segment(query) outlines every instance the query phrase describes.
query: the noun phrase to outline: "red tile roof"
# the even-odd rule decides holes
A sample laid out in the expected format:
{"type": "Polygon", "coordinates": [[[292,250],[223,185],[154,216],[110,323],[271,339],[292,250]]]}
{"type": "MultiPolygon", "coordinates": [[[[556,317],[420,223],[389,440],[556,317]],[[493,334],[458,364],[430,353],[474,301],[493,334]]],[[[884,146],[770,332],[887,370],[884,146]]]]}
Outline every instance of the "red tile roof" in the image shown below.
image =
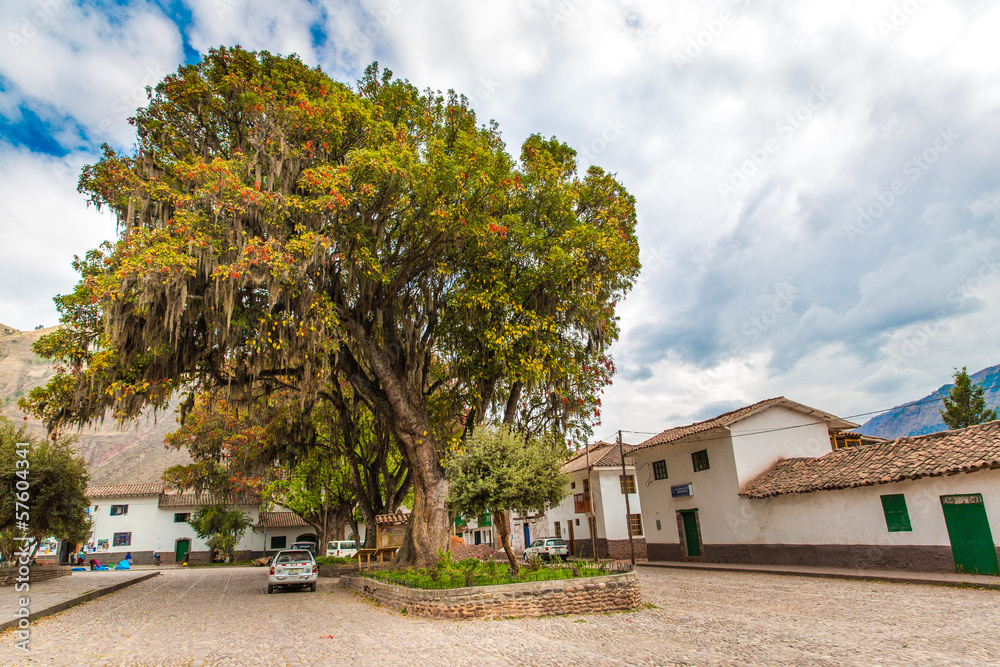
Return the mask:
{"type": "Polygon", "coordinates": [[[783,407],[807,414],[816,416],[827,422],[828,428],[833,429],[856,428],[857,424],[828,413],[815,409],[780,396],[765,400],[727,412],[710,419],[683,426],[668,429],[630,448],[631,451],[674,442],[689,436],[721,428],[725,428],[753,415],[772,407],[783,407]]]}
{"type": "Polygon", "coordinates": [[[164,484],[160,483],[147,483],[141,484],[99,485],[88,486],[86,492],[87,498],[129,497],[154,496],[161,495],[164,491],[164,484]]]}
{"type": "MultiPolygon", "coordinates": [[[[620,467],[622,462],[620,449],[617,444],[600,441],[573,453],[569,459],[562,467],[563,472],[570,473],[587,469],[588,455],[589,449],[589,462],[592,467],[620,467]]],[[[632,457],[625,455],[626,466],[634,466],[632,457]]],[[[626,452],[632,447],[625,443],[626,452]]]]}
{"type": "Polygon", "coordinates": [[[292,511],[276,511],[274,512],[261,512],[257,527],[270,528],[305,527],[310,525],[292,511]]]}
{"type": "Polygon", "coordinates": [[[920,478],[1000,468],[1000,420],[968,428],[900,439],[837,450],[817,458],[782,459],[743,488],[740,495],[752,498],[764,498],[778,495],[867,486],[920,478]]]}
{"type": "Polygon", "coordinates": [[[410,512],[404,509],[400,509],[395,514],[384,514],[375,516],[375,522],[379,525],[405,525],[409,522],[410,512]]]}
{"type": "Polygon", "coordinates": [[[258,497],[244,494],[230,495],[220,495],[209,493],[196,494],[192,492],[179,494],[175,493],[162,495],[159,502],[159,507],[196,507],[219,504],[228,505],[257,505],[261,502],[258,497]]]}

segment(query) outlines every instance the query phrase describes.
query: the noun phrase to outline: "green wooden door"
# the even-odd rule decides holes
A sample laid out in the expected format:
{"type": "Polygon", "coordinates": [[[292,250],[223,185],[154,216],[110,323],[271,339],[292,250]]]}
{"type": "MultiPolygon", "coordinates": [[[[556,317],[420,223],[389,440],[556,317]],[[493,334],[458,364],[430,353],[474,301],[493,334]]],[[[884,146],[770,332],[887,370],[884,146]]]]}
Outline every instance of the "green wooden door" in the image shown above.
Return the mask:
{"type": "Polygon", "coordinates": [[[701,557],[701,547],[698,534],[696,510],[681,511],[683,523],[685,539],[688,557],[701,557]]]}
{"type": "Polygon", "coordinates": [[[941,496],[941,502],[957,571],[962,573],[996,575],[1000,575],[1000,567],[981,493],[961,495],[941,496]]]}
{"type": "Polygon", "coordinates": [[[189,552],[190,546],[190,540],[184,539],[176,541],[175,554],[175,562],[182,562],[185,556],[189,552]]]}

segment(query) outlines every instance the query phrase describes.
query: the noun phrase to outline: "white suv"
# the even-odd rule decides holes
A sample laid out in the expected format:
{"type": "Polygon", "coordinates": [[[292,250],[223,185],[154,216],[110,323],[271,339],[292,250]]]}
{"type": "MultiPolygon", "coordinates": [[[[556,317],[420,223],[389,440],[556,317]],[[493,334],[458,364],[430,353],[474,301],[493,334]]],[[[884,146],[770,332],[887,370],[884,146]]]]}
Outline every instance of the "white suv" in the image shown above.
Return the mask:
{"type": "Polygon", "coordinates": [[[277,586],[308,586],[312,592],[316,590],[318,575],[318,568],[311,552],[304,549],[297,550],[282,550],[275,555],[270,565],[267,586],[267,593],[272,594],[277,586]]]}
{"type": "Polygon", "coordinates": [[[358,549],[358,543],[354,541],[329,541],[327,545],[326,556],[331,557],[344,557],[349,558],[355,555],[358,549]]]}
{"type": "Polygon", "coordinates": [[[532,555],[537,555],[544,560],[552,560],[550,559],[564,560],[568,554],[568,548],[565,542],[559,538],[548,537],[536,539],[524,552],[524,561],[527,562],[532,555]]]}

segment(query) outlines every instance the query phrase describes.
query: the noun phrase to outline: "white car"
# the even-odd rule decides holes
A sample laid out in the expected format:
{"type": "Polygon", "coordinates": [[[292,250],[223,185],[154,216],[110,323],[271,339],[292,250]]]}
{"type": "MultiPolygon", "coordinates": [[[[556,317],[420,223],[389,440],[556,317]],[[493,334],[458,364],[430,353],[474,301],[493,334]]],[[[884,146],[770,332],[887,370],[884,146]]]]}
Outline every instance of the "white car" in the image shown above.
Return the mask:
{"type": "Polygon", "coordinates": [[[326,556],[331,557],[342,557],[349,558],[355,555],[358,550],[358,543],[354,541],[329,541],[326,550],[326,556]]]}
{"type": "Polygon", "coordinates": [[[559,538],[548,537],[536,539],[531,545],[525,549],[523,557],[526,563],[532,555],[537,555],[544,560],[565,560],[568,554],[568,548],[565,541],[559,538]]]}
{"type": "Polygon", "coordinates": [[[298,550],[283,550],[278,552],[271,562],[268,575],[267,593],[272,594],[277,586],[308,586],[311,591],[316,591],[318,576],[318,568],[311,552],[307,550],[302,549],[298,550]]]}

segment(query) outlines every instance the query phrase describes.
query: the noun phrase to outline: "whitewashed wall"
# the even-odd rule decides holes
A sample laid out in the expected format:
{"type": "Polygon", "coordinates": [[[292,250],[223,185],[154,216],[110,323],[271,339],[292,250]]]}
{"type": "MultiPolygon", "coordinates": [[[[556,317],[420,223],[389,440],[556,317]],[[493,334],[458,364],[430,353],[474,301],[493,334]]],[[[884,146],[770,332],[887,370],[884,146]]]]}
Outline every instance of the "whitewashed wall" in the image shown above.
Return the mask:
{"type": "MultiPolygon", "coordinates": [[[[613,540],[627,540],[629,536],[626,515],[626,506],[625,495],[621,493],[620,477],[622,473],[620,467],[611,468],[594,468],[595,485],[599,488],[599,504],[595,506],[598,524],[597,531],[598,537],[613,540]]],[[[638,493],[629,494],[631,514],[641,514],[641,501],[638,493]]],[[[626,467],[627,474],[635,476],[635,468],[626,467]]],[[[641,484],[637,476],[636,481],[637,490],[641,484]]]]}
{"type": "MultiPolygon", "coordinates": [[[[159,508],[159,496],[145,496],[93,499],[90,508],[94,522],[91,540],[96,544],[98,540],[108,539],[109,549],[98,551],[98,561],[102,553],[115,560],[130,552],[159,552],[166,562],[171,562],[177,539],[191,539],[190,551],[206,551],[208,548],[204,541],[198,538],[188,523],[174,523],[174,513],[195,513],[197,507],[177,507],[159,508]],[[131,545],[117,547],[113,546],[113,534],[119,532],[132,532],[131,545]],[[110,516],[111,505],[128,505],[128,513],[124,515],[110,516]]],[[[263,548],[263,535],[248,527],[236,550],[259,550],[263,548]]],[[[252,506],[238,506],[240,510],[249,516],[254,524],[259,520],[259,508],[252,506]]]]}
{"type": "Polygon", "coordinates": [[[776,406],[737,422],[731,428],[734,455],[740,486],[744,485],[772,466],[780,458],[815,458],[833,451],[828,428],[819,418],[782,407],[776,406]]]}
{"type": "Polygon", "coordinates": [[[558,506],[549,509],[546,513],[548,521],[548,535],[556,535],[555,523],[560,522],[563,539],[569,542],[569,524],[573,523],[573,535],[575,540],[590,539],[589,523],[586,513],[576,513],[573,496],[575,494],[584,492],[583,481],[588,478],[586,470],[572,472],[569,479],[576,486],[567,489],[567,495],[558,506]],[[575,524],[579,520],[579,525],[575,524]]]}
{"type": "Polygon", "coordinates": [[[103,553],[119,553],[123,556],[130,551],[151,551],[155,549],[155,526],[157,522],[159,496],[142,496],[138,497],[104,498],[92,499],[90,507],[93,524],[92,542],[96,545],[99,540],[107,540],[109,547],[103,553]],[[131,532],[131,542],[129,546],[113,547],[114,533],[131,532]],[[110,515],[111,505],[128,505],[127,514],[114,516],[110,515]]]}
{"type": "Polygon", "coordinates": [[[747,501],[752,512],[746,524],[757,534],[756,542],[763,544],[867,544],[890,545],[950,545],[940,498],[944,495],[982,493],[994,543],[1000,542],[1000,470],[988,470],[960,475],[925,478],[858,488],[779,496],[772,498],[747,501]],[[888,532],[880,497],[884,495],[903,493],[913,531],[888,532]]]}
{"type": "Polygon", "coordinates": [[[730,524],[742,514],[738,495],[739,488],[732,446],[727,431],[721,429],[700,435],[697,439],[639,450],[633,452],[636,468],[645,472],[647,465],[651,472],[652,462],[666,460],[668,479],[652,480],[647,487],[644,474],[642,481],[637,482],[643,517],[646,544],[676,544],[680,542],[677,526],[676,511],[686,509],[698,509],[704,543],[732,540],[730,524]],[[708,450],[710,470],[693,472],[691,453],[704,449],[708,450]],[[694,496],[679,498],[671,498],[671,487],[691,483],[694,496]]]}

